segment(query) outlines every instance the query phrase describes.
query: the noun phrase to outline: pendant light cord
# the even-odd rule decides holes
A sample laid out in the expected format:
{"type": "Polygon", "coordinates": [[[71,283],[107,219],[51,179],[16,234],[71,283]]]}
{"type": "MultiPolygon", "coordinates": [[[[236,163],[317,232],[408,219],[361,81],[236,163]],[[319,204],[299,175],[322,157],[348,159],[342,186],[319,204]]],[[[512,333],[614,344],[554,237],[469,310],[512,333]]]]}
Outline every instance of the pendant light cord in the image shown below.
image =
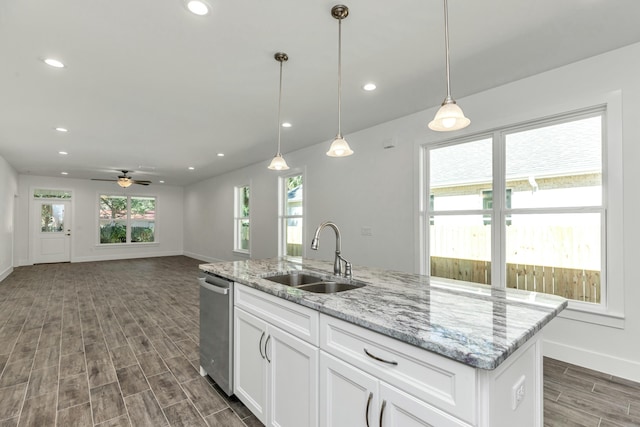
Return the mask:
{"type": "Polygon", "coordinates": [[[280,156],[281,154],[281,123],[280,125],[281,117],[281,109],[282,87],[282,77],[283,61],[280,61],[280,69],[279,88],[278,111],[278,146],[277,155],[280,156]]]}
{"type": "Polygon", "coordinates": [[[447,91],[447,95],[446,100],[451,100],[450,83],[450,64],[449,45],[449,41],[448,18],[448,1],[444,0],[444,7],[445,29],[445,41],[446,63],[446,75],[447,91]]]}
{"type": "Polygon", "coordinates": [[[341,129],[341,26],[342,18],[338,19],[339,24],[338,57],[338,137],[342,138],[341,129]]]}

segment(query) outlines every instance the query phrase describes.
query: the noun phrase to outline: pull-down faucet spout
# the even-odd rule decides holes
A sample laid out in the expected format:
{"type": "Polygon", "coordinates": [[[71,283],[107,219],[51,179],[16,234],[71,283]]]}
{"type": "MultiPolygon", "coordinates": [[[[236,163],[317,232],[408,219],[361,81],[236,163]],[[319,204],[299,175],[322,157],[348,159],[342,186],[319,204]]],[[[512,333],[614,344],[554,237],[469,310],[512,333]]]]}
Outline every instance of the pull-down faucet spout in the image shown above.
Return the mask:
{"type": "Polygon", "coordinates": [[[336,237],[336,244],[334,264],[334,275],[340,276],[342,269],[341,262],[344,261],[345,263],[345,277],[351,277],[351,264],[341,256],[341,237],[339,229],[336,224],[330,221],[325,221],[318,226],[316,230],[313,238],[311,244],[311,250],[317,250],[319,246],[319,235],[323,228],[327,227],[327,226],[333,229],[336,237]]]}

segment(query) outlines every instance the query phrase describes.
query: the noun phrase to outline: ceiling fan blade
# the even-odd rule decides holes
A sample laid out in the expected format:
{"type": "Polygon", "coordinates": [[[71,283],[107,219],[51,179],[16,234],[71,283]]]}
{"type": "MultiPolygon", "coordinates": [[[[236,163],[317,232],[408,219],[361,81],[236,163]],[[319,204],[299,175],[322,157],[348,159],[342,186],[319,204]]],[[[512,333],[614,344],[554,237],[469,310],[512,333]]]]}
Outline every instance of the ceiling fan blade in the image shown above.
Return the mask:
{"type": "Polygon", "coordinates": [[[109,179],[96,179],[92,178],[91,180],[100,181],[117,182],[117,180],[109,179]]]}
{"type": "Polygon", "coordinates": [[[148,181],[137,181],[133,180],[132,183],[135,184],[147,186],[151,183],[148,181]]]}

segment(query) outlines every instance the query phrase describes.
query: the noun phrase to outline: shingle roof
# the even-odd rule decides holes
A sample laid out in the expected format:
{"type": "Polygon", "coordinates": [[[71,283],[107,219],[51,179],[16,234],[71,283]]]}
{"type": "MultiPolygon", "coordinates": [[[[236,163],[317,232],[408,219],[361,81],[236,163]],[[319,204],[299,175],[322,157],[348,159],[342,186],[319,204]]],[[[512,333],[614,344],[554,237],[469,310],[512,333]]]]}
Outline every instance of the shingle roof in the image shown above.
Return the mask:
{"type": "MultiPolygon", "coordinates": [[[[602,170],[601,116],[590,118],[539,128],[507,134],[506,167],[507,179],[525,179],[529,177],[560,176],[598,172],[602,170]]],[[[486,139],[432,150],[430,178],[432,187],[440,187],[476,183],[491,182],[492,172],[491,139],[486,139]]]]}

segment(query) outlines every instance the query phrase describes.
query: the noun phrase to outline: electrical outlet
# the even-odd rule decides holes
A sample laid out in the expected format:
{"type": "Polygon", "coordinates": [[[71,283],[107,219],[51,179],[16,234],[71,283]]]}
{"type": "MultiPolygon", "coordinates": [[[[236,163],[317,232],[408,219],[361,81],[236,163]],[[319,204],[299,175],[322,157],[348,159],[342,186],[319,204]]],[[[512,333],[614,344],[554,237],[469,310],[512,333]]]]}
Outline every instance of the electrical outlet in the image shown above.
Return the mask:
{"type": "Polygon", "coordinates": [[[372,227],[370,226],[362,226],[361,229],[361,235],[364,236],[372,236],[372,227]]]}
{"type": "Polygon", "coordinates": [[[519,380],[513,385],[512,390],[512,410],[516,410],[517,408],[524,399],[526,394],[526,388],[525,377],[521,376],[519,380]]]}

